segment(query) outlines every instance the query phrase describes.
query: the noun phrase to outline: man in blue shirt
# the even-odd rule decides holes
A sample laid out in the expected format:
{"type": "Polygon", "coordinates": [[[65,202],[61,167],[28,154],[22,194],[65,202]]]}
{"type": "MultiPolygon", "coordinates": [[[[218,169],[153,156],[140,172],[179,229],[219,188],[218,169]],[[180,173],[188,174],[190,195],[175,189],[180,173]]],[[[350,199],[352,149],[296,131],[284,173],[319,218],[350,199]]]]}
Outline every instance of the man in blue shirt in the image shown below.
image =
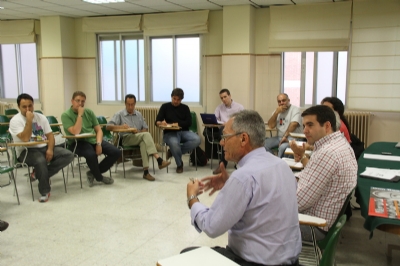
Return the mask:
{"type": "Polygon", "coordinates": [[[257,112],[250,110],[243,110],[233,115],[225,125],[220,143],[225,151],[225,159],[237,163],[238,169],[228,176],[222,164],[221,174],[204,178],[201,183],[197,180],[188,183],[187,188],[188,205],[191,210],[191,218],[192,224],[199,232],[203,231],[212,238],[218,237],[228,231],[228,244],[226,248],[217,247],[213,249],[241,265],[297,265],[299,254],[301,250],[301,238],[298,217],[298,210],[296,194],[296,181],[291,170],[284,161],[267,152],[264,147],[265,126],[262,118],[257,112]],[[199,202],[197,196],[202,189],[208,190],[212,188],[211,194],[218,190],[221,190],[212,205],[208,207],[199,202]]]}

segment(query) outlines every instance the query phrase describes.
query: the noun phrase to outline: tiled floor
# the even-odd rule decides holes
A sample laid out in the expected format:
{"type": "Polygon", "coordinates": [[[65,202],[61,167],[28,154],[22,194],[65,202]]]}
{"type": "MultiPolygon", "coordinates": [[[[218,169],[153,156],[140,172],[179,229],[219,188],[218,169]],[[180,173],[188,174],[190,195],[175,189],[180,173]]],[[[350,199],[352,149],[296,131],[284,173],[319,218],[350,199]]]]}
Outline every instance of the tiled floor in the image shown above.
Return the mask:
{"type": "MultiPolygon", "coordinates": [[[[177,254],[185,247],[197,245],[213,246],[217,245],[225,246],[227,242],[227,234],[212,240],[204,234],[200,234],[191,226],[189,211],[186,204],[186,185],[190,177],[203,177],[211,174],[210,165],[199,167],[197,172],[185,162],[184,173],[179,175],[175,173],[174,161],[168,171],[156,169],[156,182],[150,182],[142,179],[142,172],[140,168],[132,168],[127,173],[127,179],[123,178],[121,165],[117,174],[113,173],[115,181],[113,185],[96,184],[91,189],[87,186],[85,173],[84,177],[83,189],[80,188],[79,179],[70,177],[67,185],[68,193],[64,192],[62,177],[60,173],[52,178],[52,190],[49,203],[38,203],[37,183],[34,183],[35,202],[32,201],[29,184],[25,176],[26,169],[18,169],[17,184],[21,202],[19,207],[13,193],[13,187],[9,186],[0,190],[0,218],[10,223],[9,228],[0,234],[0,265],[144,265],[154,266],[158,260],[177,254]]],[[[400,251],[394,251],[392,261],[387,261],[384,253],[386,242],[391,241],[400,244],[399,237],[376,232],[373,239],[368,240],[369,233],[361,227],[363,220],[357,211],[345,226],[337,252],[337,265],[400,265],[400,251]]],[[[200,200],[207,205],[211,204],[215,196],[201,195],[200,200]]],[[[1,176],[0,182],[6,180],[6,176],[1,176]]],[[[234,170],[230,162],[228,170],[234,170]]],[[[183,160],[188,162],[188,155],[183,160]]],[[[6,159],[0,155],[0,160],[6,159]]]]}

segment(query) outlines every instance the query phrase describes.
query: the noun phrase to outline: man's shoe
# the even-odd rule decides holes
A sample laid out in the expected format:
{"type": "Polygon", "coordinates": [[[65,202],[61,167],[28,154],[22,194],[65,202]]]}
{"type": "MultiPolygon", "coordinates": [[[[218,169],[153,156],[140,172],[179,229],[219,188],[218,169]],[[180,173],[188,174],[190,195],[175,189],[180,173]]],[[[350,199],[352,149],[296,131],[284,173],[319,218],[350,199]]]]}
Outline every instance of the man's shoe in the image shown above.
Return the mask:
{"type": "Polygon", "coordinates": [[[145,179],[149,181],[155,181],[155,178],[148,173],[149,174],[143,174],[143,179],[145,179]]]}
{"type": "Polygon", "coordinates": [[[114,180],[113,179],[109,177],[104,177],[103,175],[103,180],[101,181],[105,184],[113,184],[114,182],[114,180]]]}
{"type": "Polygon", "coordinates": [[[218,166],[213,172],[214,175],[220,174],[221,172],[220,166],[218,164],[218,166]]]}
{"type": "Polygon", "coordinates": [[[7,229],[9,225],[7,222],[0,220],[0,231],[3,231],[7,229]]]}
{"type": "Polygon", "coordinates": [[[177,167],[176,172],[177,173],[182,173],[183,171],[183,163],[182,161],[182,165],[177,167]]]}
{"type": "Polygon", "coordinates": [[[50,196],[50,193],[46,193],[48,194],[43,195],[38,199],[40,203],[41,202],[42,203],[47,202],[50,196]]]}
{"type": "Polygon", "coordinates": [[[172,154],[169,148],[166,155],[166,160],[168,161],[172,156],[172,154]]]}
{"type": "Polygon", "coordinates": [[[169,161],[163,161],[162,164],[159,164],[158,167],[160,170],[166,167],[172,163],[169,161]]]}
{"type": "Polygon", "coordinates": [[[87,171],[86,173],[87,177],[87,182],[89,187],[92,187],[93,185],[94,180],[94,176],[91,171],[87,171]]]}

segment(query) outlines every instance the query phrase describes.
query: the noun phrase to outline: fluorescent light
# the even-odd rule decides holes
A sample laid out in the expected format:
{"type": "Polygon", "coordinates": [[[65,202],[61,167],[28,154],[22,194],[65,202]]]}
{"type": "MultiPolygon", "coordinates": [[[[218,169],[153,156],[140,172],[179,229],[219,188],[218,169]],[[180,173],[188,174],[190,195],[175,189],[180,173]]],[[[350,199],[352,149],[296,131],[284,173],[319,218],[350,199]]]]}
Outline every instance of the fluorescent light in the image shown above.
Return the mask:
{"type": "Polygon", "coordinates": [[[125,0],[82,0],[85,2],[96,4],[105,4],[112,3],[125,2],[125,0]]]}

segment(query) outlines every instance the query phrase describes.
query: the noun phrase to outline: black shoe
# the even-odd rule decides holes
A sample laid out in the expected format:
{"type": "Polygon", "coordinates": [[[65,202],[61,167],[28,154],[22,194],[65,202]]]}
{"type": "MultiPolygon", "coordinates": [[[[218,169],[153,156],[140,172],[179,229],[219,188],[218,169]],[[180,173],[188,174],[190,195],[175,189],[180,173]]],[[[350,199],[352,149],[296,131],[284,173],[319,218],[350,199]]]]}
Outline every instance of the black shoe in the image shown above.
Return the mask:
{"type": "Polygon", "coordinates": [[[0,220],[0,231],[3,231],[7,229],[9,225],[7,222],[0,220]]]}

